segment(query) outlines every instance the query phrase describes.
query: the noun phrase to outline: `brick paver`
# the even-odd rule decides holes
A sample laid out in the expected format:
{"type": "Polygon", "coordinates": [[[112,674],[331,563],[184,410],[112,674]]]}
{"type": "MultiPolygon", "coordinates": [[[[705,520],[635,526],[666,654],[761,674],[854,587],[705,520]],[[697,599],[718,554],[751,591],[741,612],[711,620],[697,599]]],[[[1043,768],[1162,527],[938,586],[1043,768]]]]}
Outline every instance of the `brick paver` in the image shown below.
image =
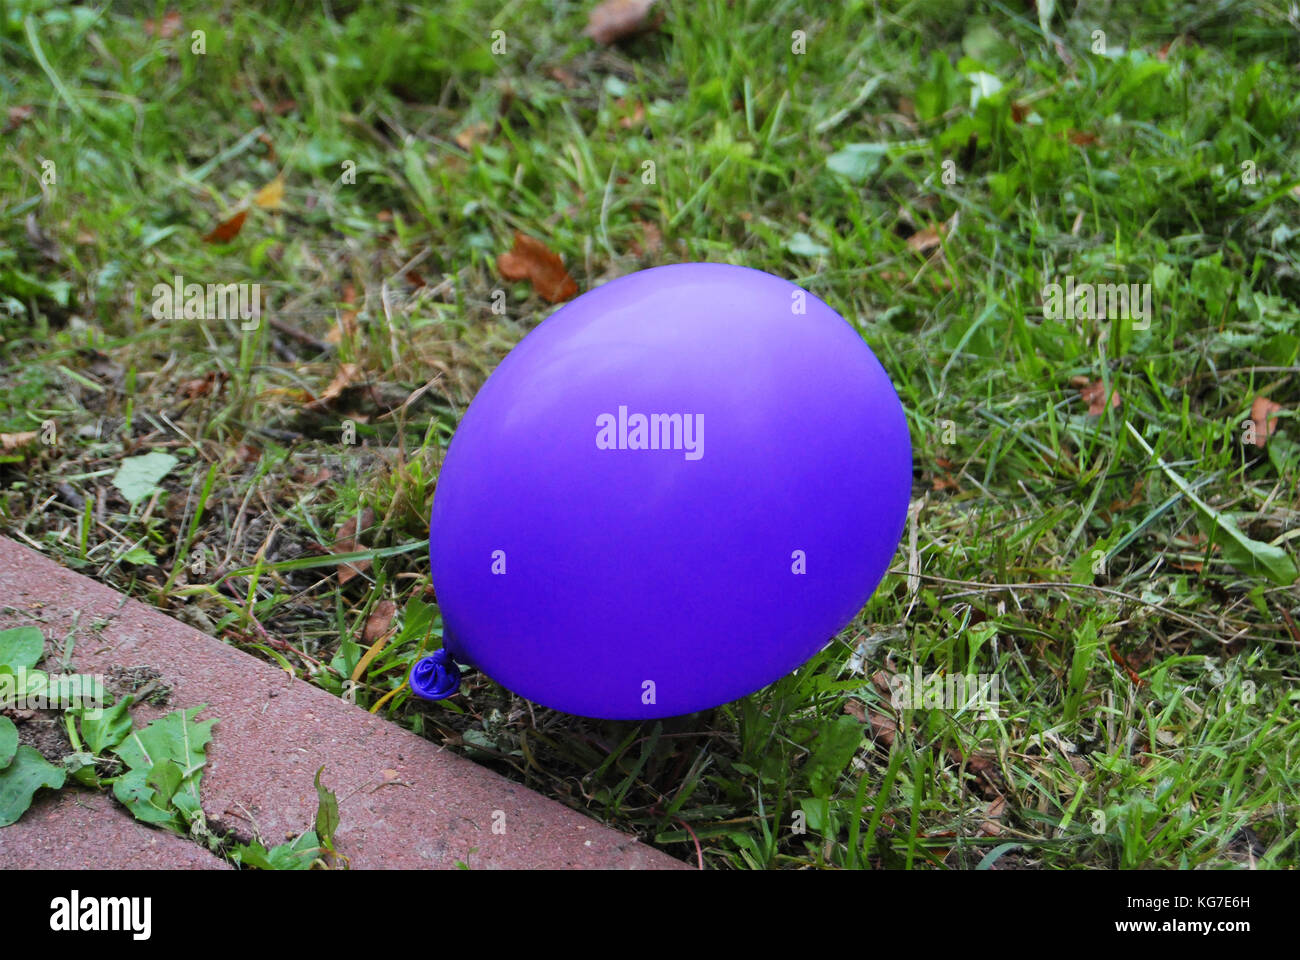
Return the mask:
{"type": "Polygon", "coordinates": [[[0,869],[229,869],[229,865],[201,845],[166,831],[146,827],[102,792],[66,788],[57,792],[44,791],[17,823],[0,829],[0,869]]]}
{"type": "MultiPolygon", "coordinates": [[[[255,829],[271,844],[310,828],[317,803],[312,777],[324,765],[323,781],[340,797],[341,824],[335,839],[355,868],[452,868],[460,861],[471,868],[681,868],[687,865],[315,687],[96,582],[61,567],[34,550],[0,536],[0,629],[32,622],[45,630],[48,650],[62,651],[65,637],[72,636],[71,670],[105,674],[113,667],[151,666],[172,690],[172,709],[209,704],[200,718],[217,718],[202,787],[203,808],[212,824],[245,834],[255,829]]],[[[37,865],[41,856],[76,856],[50,835],[84,822],[84,844],[105,847],[134,842],[119,820],[125,813],[107,801],[92,801],[118,816],[83,820],[65,799],[52,806],[47,799],[15,827],[0,829],[0,867],[37,865]]],[[[148,854],[155,862],[175,855],[174,867],[195,866],[169,841],[159,841],[148,854]]],[[[112,865],[129,853],[85,850],[86,866],[112,865]]],[[[138,724],[167,711],[142,705],[134,710],[138,724]]],[[[159,832],[140,827],[153,839],[159,832]]]]}

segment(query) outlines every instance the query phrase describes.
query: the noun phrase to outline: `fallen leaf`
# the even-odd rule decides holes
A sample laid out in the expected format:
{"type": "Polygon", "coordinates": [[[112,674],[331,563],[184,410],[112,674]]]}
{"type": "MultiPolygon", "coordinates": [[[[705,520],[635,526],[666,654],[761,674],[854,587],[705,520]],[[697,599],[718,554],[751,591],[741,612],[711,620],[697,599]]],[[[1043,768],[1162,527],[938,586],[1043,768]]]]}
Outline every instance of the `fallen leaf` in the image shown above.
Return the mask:
{"type": "Polygon", "coordinates": [[[351,283],[345,283],[342,292],[342,302],[345,306],[339,311],[338,323],[326,334],[326,340],[331,343],[338,344],[346,338],[351,338],[355,336],[358,329],[356,321],[357,312],[354,306],[356,299],[356,293],[355,286],[351,283]]]}
{"type": "Polygon", "coordinates": [[[179,392],[182,398],[193,399],[207,395],[212,392],[214,387],[219,385],[224,386],[230,375],[223,371],[214,371],[201,378],[192,379],[184,382],[180,385],[179,392]]]}
{"type": "Polygon", "coordinates": [[[284,182],[282,174],[277,176],[253,195],[253,203],[261,209],[274,210],[279,210],[283,208],[284,182]]]}
{"type": "Polygon", "coordinates": [[[24,447],[36,441],[39,435],[36,431],[13,433],[0,433],[0,450],[8,452],[24,447]]]}
{"type": "Polygon", "coordinates": [[[1010,106],[1011,115],[1014,123],[1019,124],[1023,122],[1029,113],[1029,108],[1018,102],[1012,102],[1010,106]]]}
{"type": "Polygon", "coordinates": [[[897,735],[897,724],[895,720],[882,713],[875,711],[869,711],[868,717],[871,728],[875,737],[886,747],[891,747],[897,735]]]}
{"type": "Polygon", "coordinates": [[[163,490],[160,484],[164,477],[180,463],[179,459],[173,455],[157,451],[152,451],[146,454],[125,458],[121,462],[111,481],[129,503],[133,505],[163,490]]]}
{"type": "Polygon", "coordinates": [[[630,245],[631,251],[637,256],[653,255],[659,253],[663,247],[662,233],[657,225],[648,221],[641,221],[640,225],[643,236],[643,241],[633,240],[630,245]]]}
{"type": "Polygon", "coordinates": [[[247,216],[247,210],[241,210],[228,219],[220,223],[209,233],[202,238],[206,243],[227,243],[234,239],[240,232],[247,216]]]}
{"type": "Polygon", "coordinates": [[[1085,146],[1093,144],[1099,140],[1098,136],[1092,133],[1075,130],[1069,132],[1069,141],[1073,144],[1079,146],[1085,146]]]}
{"type": "Polygon", "coordinates": [[[936,492],[941,492],[945,490],[959,491],[959,484],[955,478],[945,473],[944,475],[936,474],[932,477],[932,489],[936,492]]]}
{"type": "Polygon", "coordinates": [[[1140,479],[1135,482],[1129,498],[1112,500],[1107,509],[1106,514],[1121,513],[1141,504],[1143,499],[1144,482],[1140,479]]]}
{"type": "MultiPolygon", "coordinates": [[[[354,515],[340,527],[337,538],[330,549],[332,553],[339,554],[354,552],[361,549],[359,536],[374,524],[374,511],[366,507],[358,517],[354,515]]],[[[350,563],[341,565],[338,571],[339,586],[343,585],[369,568],[372,563],[368,560],[360,560],[354,564],[350,563]]]]}
{"type": "Polygon", "coordinates": [[[990,837],[1000,835],[1004,829],[1003,825],[997,822],[1005,812],[1006,806],[1006,801],[1004,797],[998,796],[987,805],[984,812],[985,820],[980,824],[979,831],[990,837]]]}
{"type": "Polygon", "coordinates": [[[1125,657],[1112,642],[1109,646],[1109,650],[1115,663],[1123,669],[1132,684],[1136,687],[1140,688],[1146,685],[1146,681],[1141,677],[1125,657]]]}
{"type": "Polygon", "coordinates": [[[9,108],[7,112],[7,123],[3,132],[7,134],[12,132],[33,116],[35,111],[34,107],[30,105],[20,105],[9,108]]]}
{"type": "Polygon", "coordinates": [[[476,144],[483,142],[487,137],[491,129],[490,125],[485,123],[473,123],[468,125],[455,135],[454,140],[457,145],[467,152],[476,144]]]}
{"type": "Polygon", "coordinates": [[[949,228],[950,221],[934,223],[922,230],[913,233],[906,241],[908,248],[915,252],[926,253],[941,246],[942,241],[949,228]]]}
{"type": "Polygon", "coordinates": [[[419,272],[414,268],[408,268],[405,273],[408,280],[412,285],[416,289],[427,287],[427,282],[419,272]]]}
{"type": "Polygon", "coordinates": [[[567,271],[560,257],[539,241],[520,232],[514,234],[514,247],[510,252],[499,255],[497,259],[498,268],[505,279],[513,281],[529,280],[538,294],[552,304],[571,299],[578,291],[577,284],[567,271]]]}
{"type": "Polygon", "coordinates": [[[180,13],[176,11],[167,11],[159,22],[149,18],[144,21],[144,28],[147,35],[165,39],[170,39],[179,33],[182,23],[182,19],[180,13]]]}
{"type": "Polygon", "coordinates": [[[1277,429],[1277,419],[1275,415],[1278,411],[1283,410],[1282,406],[1264,397],[1256,397],[1252,403],[1250,417],[1254,424],[1254,446],[1263,447],[1267,445],[1268,439],[1277,429]]]}
{"type": "Polygon", "coordinates": [[[650,22],[650,16],[656,0],[606,0],[594,8],[589,15],[588,24],[582,33],[598,43],[608,45],[646,30],[656,25],[650,22]]]}
{"type": "Polygon", "coordinates": [[[560,67],[553,67],[548,70],[548,75],[553,79],[560,83],[567,89],[573,89],[577,84],[577,78],[570,72],[560,67]]]}
{"type": "MultiPolygon", "coordinates": [[[[1105,385],[1100,379],[1080,387],[1079,392],[1081,397],[1088,405],[1087,415],[1092,416],[1099,416],[1104,412],[1107,402],[1105,398],[1105,385]]],[[[1110,408],[1118,408],[1120,404],[1120,398],[1117,390],[1112,389],[1109,400],[1110,408]]]]}
{"type": "Polygon", "coordinates": [[[291,99],[284,99],[279,101],[269,108],[261,99],[253,99],[251,107],[255,113],[264,114],[270,112],[277,116],[282,116],[292,111],[297,108],[297,104],[295,100],[291,99]]]}
{"type": "Polygon", "coordinates": [[[957,748],[953,747],[949,752],[950,760],[960,765],[964,760],[967,772],[974,776],[982,794],[987,798],[994,799],[1002,795],[999,785],[1001,779],[996,755],[976,752],[965,758],[957,748]]]}
{"type": "Polygon", "coordinates": [[[363,633],[363,641],[368,644],[373,643],[388,632],[391,623],[395,616],[397,609],[397,604],[393,600],[384,599],[379,602],[371,613],[366,622],[363,633]]]}
{"type": "MultiPolygon", "coordinates": [[[[632,107],[631,111],[620,118],[618,124],[625,129],[630,129],[643,123],[645,119],[645,108],[643,102],[637,101],[632,107]]],[[[622,97],[616,103],[622,108],[626,106],[622,97]]]]}
{"type": "Polygon", "coordinates": [[[305,406],[309,409],[318,409],[327,405],[338,397],[361,376],[362,370],[361,365],[354,363],[343,363],[334,377],[321,394],[305,406]]]}

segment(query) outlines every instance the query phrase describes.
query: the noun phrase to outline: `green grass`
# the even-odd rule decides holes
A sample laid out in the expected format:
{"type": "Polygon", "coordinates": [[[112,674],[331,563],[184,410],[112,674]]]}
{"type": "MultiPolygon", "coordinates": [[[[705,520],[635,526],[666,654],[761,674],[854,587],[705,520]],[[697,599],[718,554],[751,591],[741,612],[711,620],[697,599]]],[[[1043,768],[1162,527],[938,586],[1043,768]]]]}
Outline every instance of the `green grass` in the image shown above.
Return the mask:
{"type": "Polygon", "coordinates": [[[608,49],[580,36],[588,4],[293,5],[181,6],[182,31],[164,39],[144,29],[165,5],[76,6],[8,0],[0,5],[0,100],[32,111],[0,137],[0,433],[57,428],[57,442],[0,453],[0,527],[46,553],[676,854],[715,867],[1284,867],[1300,861],[1300,721],[1296,720],[1300,591],[1284,574],[1297,543],[1300,310],[1297,26],[1280,2],[1058,4],[1046,37],[1029,3],[669,2],[661,29],[608,49]],[[894,379],[913,429],[916,517],[891,573],[856,621],[808,665],[753,696],[702,715],[640,726],[582,720],[531,706],[474,673],[457,699],[426,705],[400,689],[409,666],[442,635],[422,544],[442,453],[473,393],[509,348],[554,308],[495,270],[517,229],[559,251],[582,289],[654,264],[709,258],[765,269],[808,287],[856,326],[894,379]],[[151,288],[179,274],[190,282],[261,283],[276,323],[153,320],[151,288]],[[1070,275],[1080,283],[1152,283],[1151,322],[1048,319],[1041,291],[1070,275]],[[997,674],[998,714],[890,706],[889,675],[997,674]],[[156,449],[181,458],[158,497],[130,508],[109,483],[122,458],[156,449]],[[374,562],[343,586],[327,546],[365,508],[378,519],[363,543],[374,562]],[[280,173],[287,185],[283,212],[253,209],[233,242],[209,244],[202,237],[280,173]],[[383,599],[398,604],[397,633],[362,668],[364,623],[383,599]],[[1267,449],[1242,441],[1257,396],[1284,407],[1267,449]],[[1077,377],[1118,393],[1119,405],[1088,416],[1077,377]],[[310,406],[347,363],[360,375],[337,399],[310,406]],[[972,107],[972,72],[1002,84],[972,107]],[[489,52],[492,30],[506,31],[506,54],[489,52]],[[206,54],[191,53],[191,30],[205,30],[206,54]],[[806,54],[791,53],[792,31],[806,31],[806,54]],[[938,249],[913,250],[943,223],[938,249]]]}

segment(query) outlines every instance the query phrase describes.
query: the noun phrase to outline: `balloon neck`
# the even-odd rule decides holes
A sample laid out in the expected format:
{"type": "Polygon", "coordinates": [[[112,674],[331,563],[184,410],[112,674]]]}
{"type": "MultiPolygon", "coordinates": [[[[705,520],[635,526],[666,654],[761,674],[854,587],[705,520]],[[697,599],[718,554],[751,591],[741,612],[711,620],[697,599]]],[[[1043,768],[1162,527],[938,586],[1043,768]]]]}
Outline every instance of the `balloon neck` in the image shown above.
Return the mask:
{"type": "Polygon", "coordinates": [[[442,649],[446,651],[451,659],[458,663],[476,666],[453,632],[444,626],[442,649]]]}
{"type": "Polygon", "coordinates": [[[448,698],[457,692],[461,683],[460,671],[450,651],[445,647],[421,659],[413,667],[407,680],[413,693],[420,698],[434,701],[448,698]]]}

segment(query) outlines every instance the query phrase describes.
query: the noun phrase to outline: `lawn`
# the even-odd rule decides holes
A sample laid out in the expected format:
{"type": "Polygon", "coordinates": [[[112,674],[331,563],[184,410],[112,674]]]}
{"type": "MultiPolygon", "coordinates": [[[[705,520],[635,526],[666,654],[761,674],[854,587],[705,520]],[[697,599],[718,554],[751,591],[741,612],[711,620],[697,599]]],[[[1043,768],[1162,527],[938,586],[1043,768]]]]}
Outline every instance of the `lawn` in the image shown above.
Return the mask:
{"type": "Polygon", "coordinates": [[[584,33],[594,3],[75,4],[4,0],[0,15],[0,532],[681,858],[715,868],[1293,868],[1300,860],[1300,596],[1294,559],[1300,541],[1300,20],[1286,2],[662,1],[639,32],[603,43],[584,33]],[[534,706],[473,672],[449,701],[414,700],[404,682],[413,662],[442,642],[425,541],[439,467],[462,413],[495,365],[568,291],[510,268],[517,233],[561,257],[579,292],[650,265],[713,259],[763,269],[808,288],[854,325],[890,374],[908,415],[914,454],[913,508],[893,568],[863,611],[806,666],[758,693],[704,714],[642,724],[580,719],[534,706]],[[185,284],[257,285],[260,319],[191,302],[185,284]],[[953,679],[982,676],[991,704],[952,698],[953,679]]]}

